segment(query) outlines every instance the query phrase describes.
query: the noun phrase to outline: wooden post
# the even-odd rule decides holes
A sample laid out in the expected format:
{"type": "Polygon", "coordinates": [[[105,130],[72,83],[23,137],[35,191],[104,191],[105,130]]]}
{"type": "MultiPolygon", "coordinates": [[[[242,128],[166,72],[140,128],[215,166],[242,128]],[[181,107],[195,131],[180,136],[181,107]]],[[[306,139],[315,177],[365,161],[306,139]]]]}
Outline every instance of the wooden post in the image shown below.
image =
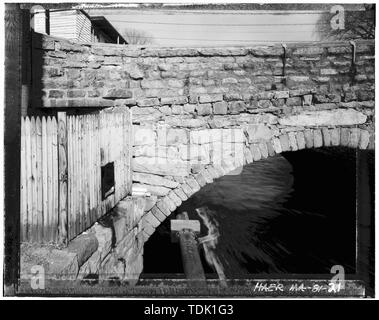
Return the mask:
{"type": "Polygon", "coordinates": [[[58,112],[58,118],[57,116],[58,124],[58,188],[58,199],[59,225],[58,229],[59,237],[59,243],[62,244],[67,245],[67,241],[68,235],[67,231],[68,225],[68,174],[67,141],[67,133],[66,112],[58,112]]]}
{"type": "Polygon", "coordinates": [[[176,232],[179,239],[181,250],[184,271],[188,281],[188,285],[192,287],[201,287],[206,285],[206,280],[200,257],[198,249],[198,245],[195,236],[195,232],[200,232],[200,225],[199,221],[195,220],[189,220],[186,212],[181,214],[177,215],[178,220],[171,220],[171,231],[176,232]]]}
{"type": "Polygon", "coordinates": [[[21,112],[21,68],[22,36],[22,12],[18,3],[7,3],[5,6],[5,65],[4,72],[5,82],[4,133],[4,144],[5,148],[4,155],[4,209],[5,213],[4,218],[4,231],[5,235],[4,244],[4,295],[11,295],[15,293],[18,285],[19,269],[19,252],[20,230],[20,154],[21,112]]]}

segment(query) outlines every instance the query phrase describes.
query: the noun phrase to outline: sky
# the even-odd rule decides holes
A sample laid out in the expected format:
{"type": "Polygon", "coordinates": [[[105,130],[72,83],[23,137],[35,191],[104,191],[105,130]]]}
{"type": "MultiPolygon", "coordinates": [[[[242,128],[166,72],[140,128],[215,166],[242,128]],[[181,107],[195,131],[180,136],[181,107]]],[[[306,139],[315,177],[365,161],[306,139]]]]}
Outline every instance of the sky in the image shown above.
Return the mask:
{"type": "Polygon", "coordinates": [[[164,46],[201,46],[246,45],[260,43],[276,42],[280,43],[302,41],[316,41],[320,39],[315,31],[315,25],[321,14],[321,11],[301,11],[294,13],[276,13],[265,11],[243,11],[219,10],[215,11],[175,10],[108,10],[88,9],[87,12],[91,15],[104,15],[114,26],[120,32],[127,28],[142,30],[146,32],[145,36],[153,40],[153,45],[164,46]]]}

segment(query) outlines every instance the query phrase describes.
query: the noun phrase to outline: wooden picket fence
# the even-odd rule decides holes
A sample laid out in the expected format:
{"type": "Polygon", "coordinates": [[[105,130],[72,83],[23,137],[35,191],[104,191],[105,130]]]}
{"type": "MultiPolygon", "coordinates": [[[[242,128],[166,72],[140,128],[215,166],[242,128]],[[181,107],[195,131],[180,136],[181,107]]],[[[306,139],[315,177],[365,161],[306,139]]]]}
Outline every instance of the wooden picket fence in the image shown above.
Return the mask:
{"type": "Polygon", "coordinates": [[[97,220],[111,209],[131,191],[131,149],[132,145],[131,118],[129,110],[122,108],[114,108],[95,113],[84,115],[68,115],[60,111],[57,117],[22,117],[21,153],[21,241],[44,243],[50,242],[66,244],[79,234],[87,229],[97,220]],[[102,167],[110,163],[114,169],[114,188],[104,197],[102,190],[102,167]]]}

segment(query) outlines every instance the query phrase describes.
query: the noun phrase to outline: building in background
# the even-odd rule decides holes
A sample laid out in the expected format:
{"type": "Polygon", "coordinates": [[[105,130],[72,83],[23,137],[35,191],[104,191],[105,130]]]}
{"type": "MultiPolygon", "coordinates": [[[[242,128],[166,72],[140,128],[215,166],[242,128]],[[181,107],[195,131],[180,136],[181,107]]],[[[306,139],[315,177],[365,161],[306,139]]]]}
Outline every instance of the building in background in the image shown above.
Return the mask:
{"type": "Polygon", "coordinates": [[[121,44],[127,44],[127,42],[124,38],[104,16],[96,16],[92,17],[83,10],[74,9],[72,10],[48,10],[38,9],[33,12],[33,28],[35,32],[46,34],[79,42],[97,42],[121,44]]]}

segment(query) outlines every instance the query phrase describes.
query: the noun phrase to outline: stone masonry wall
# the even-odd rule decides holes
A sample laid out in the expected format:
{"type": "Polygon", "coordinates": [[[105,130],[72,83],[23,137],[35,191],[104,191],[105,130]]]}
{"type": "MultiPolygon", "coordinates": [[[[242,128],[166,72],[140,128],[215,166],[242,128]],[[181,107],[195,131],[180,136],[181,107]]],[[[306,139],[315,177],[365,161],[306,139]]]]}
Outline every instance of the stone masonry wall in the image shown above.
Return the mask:
{"type": "Polygon", "coordinates": [[[309,109],[329,109],[337,107],[353,107],[357,105],[372,106],[374,98],[374,42],[368,41],[356,42],[355,59],[352,45],[347,42],[340,43],[292,44],[285,48],[279,45],[250,47],[220,48],[144,48],[107,44],[76,44],[41,35],[41,41],[35,41],[34,57],[42,59],[41,87],[42,93],[42,107],[108,107],[116,105],[131,106],[140,119],[155,121],[163,117],[183,114],[191,117],[213,115],[248,113],[273,112],[283,109],[287,112],[296,111],[297,107],[304,106],[309,109]]]}
{"type": "MultiPolygon", "coordinates": [[[[206,184],[247,164],[282,152],[326,146],[344,146],[363,149],[374,148],[374,41],[358,41],[354,46],[348,42],[334,43],[301,44],[225,48],[146,48],[101,44],[76,44],[43,36],[36,51],[42,58],[43,68],[41,78],[41,107],[45,110],[60,108],[104,107],[123,106],[132,109],[134,128],[133,191],[144,199],[144,213],[140,221],[140,232],[146,242],[159,225],[184,201],[206,184]]],[[[108,263],[117,266],[120,261],[116,259],[108,263]]]]}

